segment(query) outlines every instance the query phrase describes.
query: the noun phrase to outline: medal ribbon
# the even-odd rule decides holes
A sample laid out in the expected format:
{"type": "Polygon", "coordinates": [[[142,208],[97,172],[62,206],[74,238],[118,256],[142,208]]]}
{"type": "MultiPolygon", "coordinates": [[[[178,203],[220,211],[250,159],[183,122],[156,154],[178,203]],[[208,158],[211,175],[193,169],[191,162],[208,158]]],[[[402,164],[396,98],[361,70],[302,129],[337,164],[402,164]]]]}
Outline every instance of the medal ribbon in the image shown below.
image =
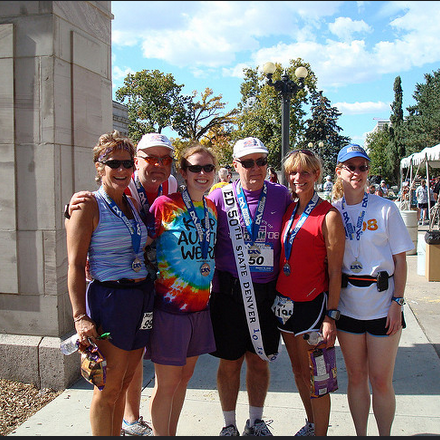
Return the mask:
{"type": "MultiPolygon", "coordinates": [[[[150,205],[148,201],[147,195],[145,190],[139,179],[138,171],[136,169],[134,176],[134,181],[137,191],[141,205],[140,212],[142,219],[146,219],[149,213],[150,205]]],[[[161,196],[163,192],[162,184],[161,184],[158,189],[158,193],[157,197],[161,196]]]]}
{"type": "Polygon", "coordinates": [[[209,244],[210,240],[210,230],[209,213],[207,208],[206,203],[205,197],[203,197],[204,217],[204,227],[205,231],[203,231],[201,221],[198,217],[195,208],[188,191],[186,187],[182,192],[182,197],[185,205],[188,211],[198,234],[200,247],[202,252],[202,259],[206,260],[208,253],[209,244]]]}
{"type": "Polygon", "coordinates": [[[292,248],[293,242],[297,234],[303,225],[314,208],[315,208],[319,201],[319,194],[315,191],[312,198],[308,203],[295,227],[292,232],[290,232],[298,206],[298,203],[294,209],[289,220],[287,229],[286,230],[286,234],[284,239],[285,255],[286,261],[288,261],[290,257],[292,248]]]}
{"type": "MultiPolygon", "coordinates": [[[[132,246],[136,256],[139,251],[142,234],[140,222],[137,219],[137,215],[134,209],[132,207],[130,202],[128,204],[133,214],[134,219],[135,227],[133,228],[129,220],[122,211],[116,204],[108,195],[105,191],[102,186],[97,190],[104,199],[112,211],[122,220],[129,231],[131,236],[132,246]]],[[[122,196],[129,202],[125,194],[122,196]]]]}
{"type": "Polygon", "coordinates": [[[253,222],[250,212],[243,190],[241,186],[240,181],[236,186],[237,199],[239,203],[239,206],[245,226],[253,244],[257,239],[259,230],[263,216],[265,206],[267,198],[267,185],[265,181],[258,203],[257,210],[255,214],[255,219],[253,222]]]}

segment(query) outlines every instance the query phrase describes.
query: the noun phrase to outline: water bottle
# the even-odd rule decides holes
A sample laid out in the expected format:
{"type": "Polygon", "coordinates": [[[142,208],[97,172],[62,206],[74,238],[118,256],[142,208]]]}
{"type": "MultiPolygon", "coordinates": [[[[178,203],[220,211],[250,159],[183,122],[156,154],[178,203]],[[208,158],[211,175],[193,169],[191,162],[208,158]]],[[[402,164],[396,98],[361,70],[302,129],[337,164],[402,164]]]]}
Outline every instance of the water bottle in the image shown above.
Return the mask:
{"type": "Polygon", "coordinates": [[[77,332],[70,337],[62,342],[61,341],[60,348],[61,350],[64,355],[69,355],[77,351],[79,346],[79,338],[77,332]]]}
{"type": "Polygon", "coordinates": [[[321,343],[324,339],[320,332],[308,332],[303,335],[303,338],[307,341],[309,345],[315,346],[321,343]]]}

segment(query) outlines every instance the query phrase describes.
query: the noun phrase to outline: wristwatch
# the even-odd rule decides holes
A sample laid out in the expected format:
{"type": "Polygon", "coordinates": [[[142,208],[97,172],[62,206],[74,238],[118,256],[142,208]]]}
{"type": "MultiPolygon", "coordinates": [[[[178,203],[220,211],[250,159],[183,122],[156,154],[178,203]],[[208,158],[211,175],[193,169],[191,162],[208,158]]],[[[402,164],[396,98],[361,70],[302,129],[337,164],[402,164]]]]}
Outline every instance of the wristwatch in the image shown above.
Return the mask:
{"type": "Polygon", "coordinates": [[[393,301],[394,301],[401,306],[402,306],[406,304],[405,299],[402,297],[394,297],[393,295],[392,300],[393,301]]]}
{"type": "Polygon", "coordinates": [[[340,311],[336,309],[330,309],[326,311],[326,315],[332,319],[336,321],[340,319],[340,311]]]}

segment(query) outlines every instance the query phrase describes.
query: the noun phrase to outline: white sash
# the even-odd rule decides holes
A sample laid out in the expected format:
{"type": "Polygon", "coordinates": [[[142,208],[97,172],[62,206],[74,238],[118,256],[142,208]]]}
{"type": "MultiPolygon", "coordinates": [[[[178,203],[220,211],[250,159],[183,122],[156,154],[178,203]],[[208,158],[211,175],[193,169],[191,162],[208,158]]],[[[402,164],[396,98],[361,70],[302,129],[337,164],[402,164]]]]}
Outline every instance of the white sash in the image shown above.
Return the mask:
{"type": "Polygon", "coordinates": [[[256,353],[262,360],[270,362],[274,361],[277,357],[279,353],[272,354],[268,356],[265,354],[260,326],[257,306],[250,269],[248,261],[247,249],[244,242],[242,228],[240,223],[238,210],[232,184],[223,187],[222,191],[232,245],[239,279],[242,293],[245,312],[252,343],[256,353]]]}

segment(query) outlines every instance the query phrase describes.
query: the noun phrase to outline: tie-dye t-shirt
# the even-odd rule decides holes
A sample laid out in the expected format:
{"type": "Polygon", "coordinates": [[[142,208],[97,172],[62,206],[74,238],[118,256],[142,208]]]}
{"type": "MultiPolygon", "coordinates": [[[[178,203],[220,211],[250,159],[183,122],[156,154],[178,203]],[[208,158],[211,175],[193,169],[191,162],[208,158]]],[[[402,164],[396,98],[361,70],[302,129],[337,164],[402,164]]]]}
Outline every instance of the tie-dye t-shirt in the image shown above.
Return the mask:
{"type": "MultiPolygon", "coordinates": [[[[156,281],[156,307],[173,313],[188,313],[200,311],[207,309],[210,295],[210,285],[214,272],[214,249],[217,233],[217,215],[214,203],[210,199],[205,199],[209,215],[211,232],[208,251],[206,259],[202,259],[202,253],[196,228],[184,203],[181,193],[175,193],[170,195],[158,197],[152,205],[150,211],[155,215],[156,243],[156,253],[159,271],[158,277],[156,281]],[[200,270],[205,263],[209,265],[210,271],[200,270]]],[[[197,216],[204,226],[204,211],[203,202],[193,202],[197,216]]]]}

